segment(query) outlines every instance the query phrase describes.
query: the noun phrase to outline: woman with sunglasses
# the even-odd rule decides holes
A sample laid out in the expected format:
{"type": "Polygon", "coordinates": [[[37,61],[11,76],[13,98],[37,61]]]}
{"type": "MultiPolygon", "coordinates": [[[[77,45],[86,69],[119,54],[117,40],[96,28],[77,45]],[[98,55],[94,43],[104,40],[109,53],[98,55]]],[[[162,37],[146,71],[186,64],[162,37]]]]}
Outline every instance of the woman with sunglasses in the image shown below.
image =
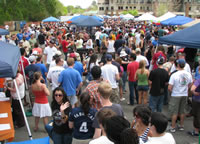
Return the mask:
{"type": "Polygon", "coordinates": [[[70,114],[69,121],[69,127],[74,129],[73,134],[73,140],[72,144],[88,144],[89,142],[93,137],[94,133],[94,129],[92,126],[92,124],[94,120],[95,115],[97,111],[96,109],[92,108],[91,107],[90,100],[90,96],[87,92],[83,92],[80,97],[80,103],[81,103],[80,107],[74,108],[72,110],[70,114]]]}
{"type": "Polygon", "coordinates": [[[134,119],[132,123],[132,126],[131,127],[136,130],[137,133],[139,137],[144,143],[147,142],[148,138],[148,136],[151,136],[151,134],[149,130],[150,128],[149,124],[151,116],[151,109],[148,107],[143,105],[139,105],[137,106],[133,109],[133,113],[134,119]]]}
{"type": "Polygon", "coordinates": [[[44,80],[42,76],[41,72],[35,72],[33,76],[33,84],[32,82],[31,88],[32,92],[35,97],[34,105],[33,106],[32,113],[35,118],[35,126],[34,131],[36,131],[38,130],[38,126],[40,118],[43,118],[44,127],[48,122],[48,116],[49,118],[52,114],[50,106],[48,100],[47,96],[51,95],[48,89],[45,84],[40,81],[43,81],[44,83],[44,80]]]}
{"type": "Polygon", "coordinates": [[[46,129],[49,135],[52,139],[54,143],[55,144],[71,144],[72,142],[72,130],[69,128],[68,123],[68,117],[69,113],[71,110],[71,106],[64,90],[62,87],[58,87],[54,89],[53,93],[51,106],[53,114],[53,122],[50,123],[45,126],[46,129]]]}

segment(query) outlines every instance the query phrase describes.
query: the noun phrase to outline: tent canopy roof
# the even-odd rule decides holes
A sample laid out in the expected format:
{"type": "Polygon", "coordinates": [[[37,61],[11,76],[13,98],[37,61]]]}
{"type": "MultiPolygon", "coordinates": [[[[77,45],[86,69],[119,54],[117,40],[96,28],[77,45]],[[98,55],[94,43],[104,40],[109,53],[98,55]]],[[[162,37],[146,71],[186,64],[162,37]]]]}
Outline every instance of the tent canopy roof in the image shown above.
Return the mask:
{"type": "Polygon", "coordinates": [[[149,13],[145,13],[136,19],[139,21],[152,21],[150,20],[154,21],[157,21],[157,18],[149,13]]]}
{"type": "Polygon", "coordinates": [[[19,62],[21,56],[20,51],[18,47],[11,44],[10,44],[0,41],[0,52],[1,50],[0,57],[0,77],[2,78],[6,77],[10,77],[14,78],[16,75],[19,62]]]}
{"type": "Polygon", "coordinates": [[[60,20],[56,18],[51,16],[52,17],[45,18],[47,19],[42,20],[42,22],[59,22],[60,20]]]}
{"type": "Polygon", "coordinates": [[[177,17],[173,17],[166,20],[162,21],[161,22],[162,25],[182,25],[190,22],[194,20],[193,19],[188,17],[182,16],[175,16],[177,17]]]}
{"type": "Polygon", "coordinates": [[[158,21],[163,21],[176,16],[176,15],[170,12],[168,12],[163,15],[159,17],[158,16],[158,21]]]}
{"type": "Polygon", "coordinates": [[[78,26],[84,27],[88,27],[101,26],[104,24],[101,22],[100,21],[97,17],[91,16],[84,16],[86,17],[79,18],[73,21],[72,20],[72,24],[74,24],[78,26]]]}
{"type": "Polygon", "coordinates": [[[9,31],[5,29],[0,28],[0,35],[8,35],[9,33],[9,31]]]}
{"type": "Polygon", "coordinates": [[[185,24],[181,26],[181,28],[185,28],[195,25],[195,24],[200,23],[200,19],[195,19],[195,20],[185,24]]]}
{"type": "Polygon", "coordinates": [[[195,25],[184,29],[174,33],[166,36],[160,37],[158,42],[161,44],[165,44],[172,45],[182,46],[192,48],[200,48],[200,39],[199,41],[200,34],[198,30],[199,28],[200,30],[200,23],[199,23],[195,25]]]}

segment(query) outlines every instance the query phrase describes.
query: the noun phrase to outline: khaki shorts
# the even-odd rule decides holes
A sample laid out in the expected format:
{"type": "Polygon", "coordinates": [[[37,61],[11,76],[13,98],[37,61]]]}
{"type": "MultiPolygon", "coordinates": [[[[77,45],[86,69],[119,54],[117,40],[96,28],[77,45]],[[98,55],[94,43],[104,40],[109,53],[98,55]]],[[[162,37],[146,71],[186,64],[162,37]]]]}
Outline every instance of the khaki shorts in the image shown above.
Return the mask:
{"type": "Polygon", "coordinates": [[[78,96],[67,96],[68,100],[69,100],[71,105],[72,105],[76,104],[78,100],[77,97],[78,96]]]}
{"type": "Polygon", "coordinates": [[[120,100],[119,95],[119,89],[117,88],[112,88],[112,93],[110,97],[110,101],[113,103],[119,103],[120,100]]]}
{"type": "Polygon", "coordinates": [[[73,138],[72,143],[73,144],[88,144],[91,140],[92,139],[82,140],[81,140],[73,138]]]}
{"type": "Polygon", "coordinates": [[[172,117],[172,115],[185,114],[185,109],[187,100],[187,96],[176,97],[172,96],[171,96],[169,104],[169,112],[172,117]]]}

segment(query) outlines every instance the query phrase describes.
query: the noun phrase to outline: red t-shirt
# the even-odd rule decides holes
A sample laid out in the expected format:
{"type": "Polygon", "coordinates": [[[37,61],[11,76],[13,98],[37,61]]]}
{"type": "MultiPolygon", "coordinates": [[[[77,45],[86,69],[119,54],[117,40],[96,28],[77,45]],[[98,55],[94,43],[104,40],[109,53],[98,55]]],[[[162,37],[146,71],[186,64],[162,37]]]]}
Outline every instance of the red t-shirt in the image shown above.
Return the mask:
{"type": "Polygon", "coordinates": [[[157,61],[160,56],[164,57],[164,58],[166,62],[166,56],[162,53],[164,52],[158,51],[160,52],[155,53],[152,59],[153,61],[153,70],[157,68],[158,68],[157,61]]]}
{"type": "Polygon", "coordinates": [[[136,61],[129,63],[127,67],[127,72],[131,72],[129,74],[129,81],[133,82],[137,81],[135,79],[135,74],[137,70],[139,67],[139,63],[136,61]]]}
{"type": "Polygon", "coordinates": [[[65,40],[63,40],[62,43],[63,52],[65,53],[68,52],[68,48],[65,47],[68,46],[68,42],[65,40]]]}
{"type": "Polygon", "coordinates": [[[38,47],[39,48],[34,48],[33,47],[32,52],[37,51],[39,55],[42,55],[42,49],[38,47]]]}
{"type": "Polygon", "coordinates": [[[44,104],[48,103],[48,99],[44,91],[45,90],[40,91],[36,91],[32,90],[33,93],[35,97],[35,103],[44,104]]]}
{"type": "Polygon", "coordinates": [[[29,65],[29,63],[27,59],[28,58],[26,58],[23,56],[21,56],[21,59],[20,61],[19,62],[21,72],[20,72],[23,76],[22,64],[21,66],[21,61],[22,60],[23,65],[24,69],[29,65]]]}

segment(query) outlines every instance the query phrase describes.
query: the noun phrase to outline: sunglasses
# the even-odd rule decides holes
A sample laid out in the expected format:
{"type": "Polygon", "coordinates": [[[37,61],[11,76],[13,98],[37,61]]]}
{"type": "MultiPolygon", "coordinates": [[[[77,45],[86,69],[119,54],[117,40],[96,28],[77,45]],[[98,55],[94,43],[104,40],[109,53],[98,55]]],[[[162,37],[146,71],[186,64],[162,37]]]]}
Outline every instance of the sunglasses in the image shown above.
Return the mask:
{"type": "Polygon", "coordinates": [[[64,95],[60,94],[56,94],[53,96],[58,97],[62,97],[64,95]]]}

